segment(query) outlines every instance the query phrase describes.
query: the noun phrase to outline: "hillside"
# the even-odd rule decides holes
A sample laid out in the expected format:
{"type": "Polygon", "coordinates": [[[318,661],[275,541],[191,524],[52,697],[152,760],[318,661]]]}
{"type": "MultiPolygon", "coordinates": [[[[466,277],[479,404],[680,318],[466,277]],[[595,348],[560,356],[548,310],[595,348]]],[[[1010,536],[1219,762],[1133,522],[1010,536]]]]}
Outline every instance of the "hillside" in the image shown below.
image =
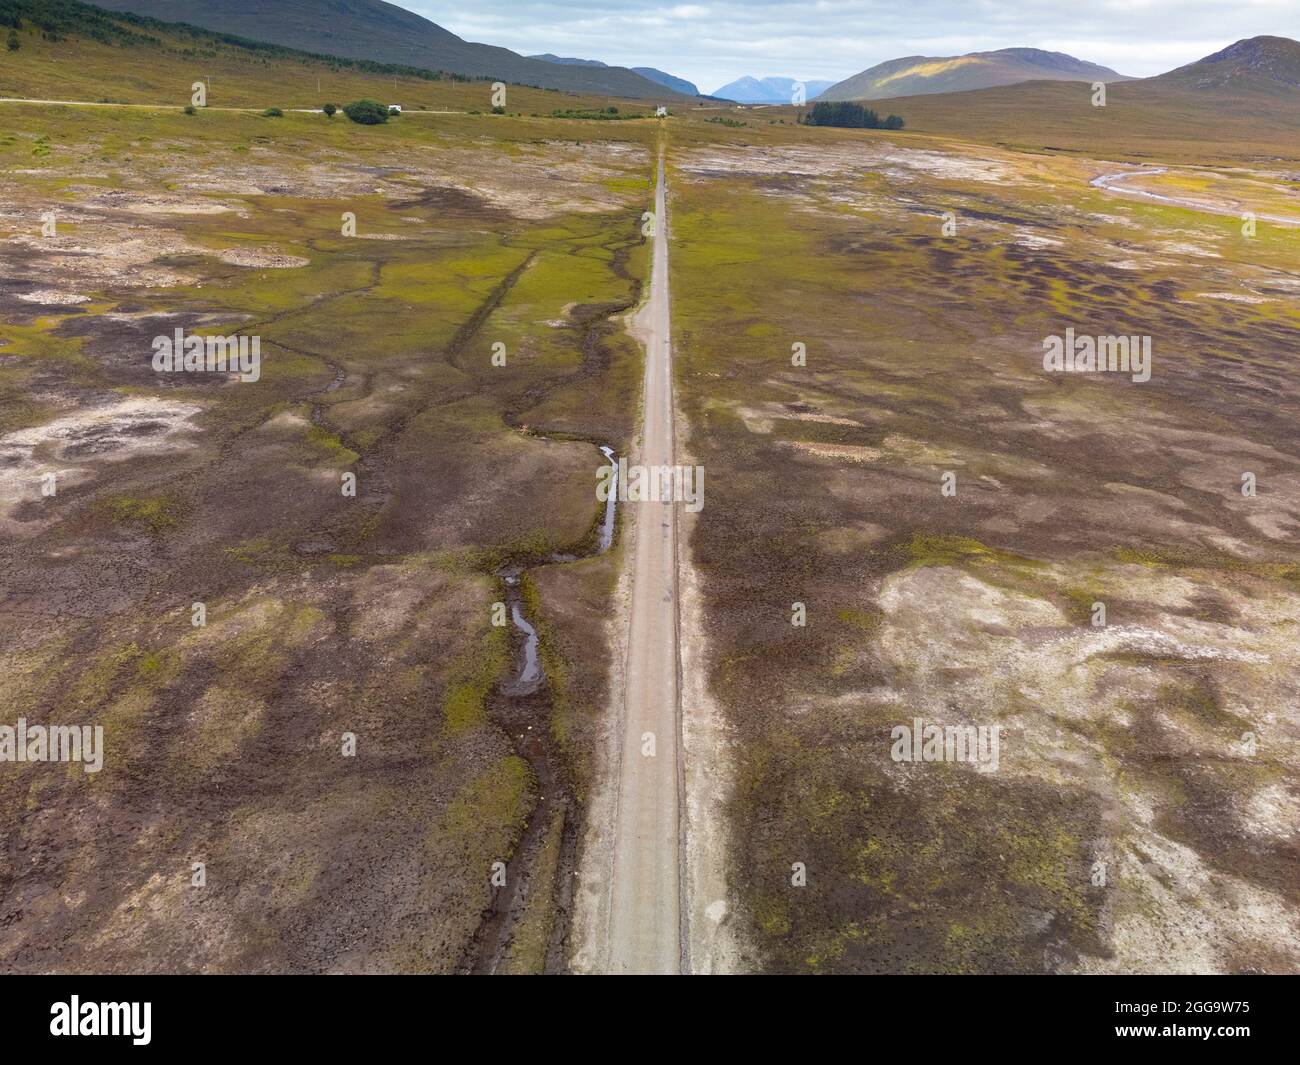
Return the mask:
{"type": "Polygon", "coordinates": [[[695,84],[687,80],[657,69],[657,68],[638,66],[631,69],[638,74],[669,89],[688,96],[698,96],[702,93],[695,84]]]}
{"type": "Polygon", "coordinates": [[[1207,163],[1219,158],[1300,163],[1300,87],[1295,81],[1300,43],[1282,38],[1253,38],[1165,75],[1108,86],[1106,107],[1090,107],[1090,86],[1044,81],[943,95],[929,94],[892,99],[890,107],[905,117],[909,131],[939,133],[964,139],[1024,148],[1083,152],[1106,158],[1148,159],[1207,163]]]}
{"type": "MultiPolygon", "coordinates": [[[[329,99],[339,104],[364,96],[400,103],[409,110],[487,110],[490,105],[491,82],[405,66],[317,55],[125,13],[111,12],[71,0],[0,0],[0,24],[16,28],[17,50],[0,50],[0,97],[174,106],[179,108],[190,102],[190,86],[200,75],[208,87],[208,106],[222,108],[316,108],[329,99]]],[[[562,94],[556,90],[511,86],[508,109],[545,113],[561,107],[605,107],[615,98],[610,94],[562,94]]]]}
{"type": "Polygon", "coordinates": [[[638,98],[664,96],[665,88],[625,68],[560,64],[527,58],[507,49],[468,42],[423,17],[381,0],[105,0],[97,6],[116,11],[125,11],[315,53],[405,65],[546,88],[638,98]]]}
{"type": "Polygon", "coordinates": [[[1204,92],[1226,90],[1288,94],[1289,90],[1300,88],[1300,41],[1266,35],[1239,41],[1212,55],[1149,80],[1153,84],[1204,92]]]}
{"type": "Polygon", "coordinates": [[[1030,48],[1009,48],[1000,50],[947,57],[910,56],[884,62],[831,86],[820,95],[822,99],[833,101],[882,99],[915,95],[960,92],[1015,84],[1033,80],[1109,82],[1129,80],[1111,69],[1077,59],[1069,55],[1030,48]]]}

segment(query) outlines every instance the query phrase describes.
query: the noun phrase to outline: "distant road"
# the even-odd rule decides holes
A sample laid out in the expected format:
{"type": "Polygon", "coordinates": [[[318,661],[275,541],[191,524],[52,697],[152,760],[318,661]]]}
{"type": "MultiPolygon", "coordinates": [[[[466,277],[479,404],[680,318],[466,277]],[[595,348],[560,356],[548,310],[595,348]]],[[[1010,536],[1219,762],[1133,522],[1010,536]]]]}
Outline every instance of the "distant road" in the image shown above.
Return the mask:
{"type": "MultiPolygon", "coordinates": [[[[629,633],[625,675],[624,728],[620,760],[605,971],[613,973],[662,974],[683,972],[681,889],[677,546],[677,505],[670,503],[636,503],[629,633]],[[644,753],[648,742],[655,744],[653,757],[644,753]]],[[[675,464],[665,171],[662,155],[659,160],[650,295],[635,324],[646,345],[643,434],[638,462],[646,467],[675,464]]]]}
{"type": "MultiPolygon", "coordinates": [[[[1154,176],[1168,172],[1166,168],[1148,168],[1101,175],[1091,180],[1090,185],[1111,193],[1148,199],[1206,213],[1235,217],[1241,217],[1246,208],[1188,198],[1176,197],[1140,188],[1121,186],[1119,182],[1135,178],[1154,176]]],[[[1300,218],[1255,213],[1256,220],[1291,226],[1300,226],[1300,218]]]]}

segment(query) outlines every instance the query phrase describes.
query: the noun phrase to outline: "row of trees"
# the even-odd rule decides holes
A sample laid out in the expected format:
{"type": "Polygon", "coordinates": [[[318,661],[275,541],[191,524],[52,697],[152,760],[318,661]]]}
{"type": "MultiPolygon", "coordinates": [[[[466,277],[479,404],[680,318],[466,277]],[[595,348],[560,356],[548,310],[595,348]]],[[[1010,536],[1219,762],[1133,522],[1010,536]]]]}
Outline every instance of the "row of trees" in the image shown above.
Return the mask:
{"type": "Polygon", "coordinates": [[[821,101],[815,103],[803,122],[807,125],[896,130],[904,128],[904,120],[899,116],[891,114],[882,119],[875,111],[861,104],[846,101],[840,102],[821,101]]]}

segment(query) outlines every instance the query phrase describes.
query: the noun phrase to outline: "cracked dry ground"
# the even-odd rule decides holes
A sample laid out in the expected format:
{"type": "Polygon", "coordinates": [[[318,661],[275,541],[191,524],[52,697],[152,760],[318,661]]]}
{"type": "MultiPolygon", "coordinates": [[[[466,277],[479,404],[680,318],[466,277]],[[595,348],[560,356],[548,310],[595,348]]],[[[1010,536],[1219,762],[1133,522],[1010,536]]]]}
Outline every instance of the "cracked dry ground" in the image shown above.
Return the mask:
{"type": "Polygon", "coordinates": [[[492,714],[493,693],[510,660],[509,635],[489,622],[501,562],[583,542],[600,515],[591,485],[602,458],[589,440],[626,441],[635,405],[638,353],[609,317],[635,300],[644,265],[639,219],[649,189],[650,157],[635,130],[602,131],[602,142],[553,141],[546,124],[401,124],[379,139],[306,115],[270,122],[255,116],[29,112],[0,141],[0,383],[1,719],[103,725],[107,748],[101,773],[55,765],[7,765],[0,777],[0,967],[7,971],[452,971],[464,966],[489,899],[491,863],[508,860],[529,819],[546,818],[530,866],[526,908],[492,964],[516,972],[552,967],[564,932],[556,802],[582,802],[606,665],[599,628],[617,564],[612,556],[538,575],[533,593],[553,682],[533,726],[549,736],[550,794],[492,714]],[[153,373],[151,339],[177,329],[261,337],[260,382],[153,373]],[[357,237],[340,236],[343,211],[357,215],[357,237]],[[191,887],[193,863],[206,864],[206,888],[191,887]],[[341,494],[343,472],[357,475],[356,497],[341,494]],[[507,367],[489,363],[496,341],[506,345],[507,367]],[[357,757],[342,756],[343,734],[355,734],[357,757]],[[193,603],[205,604],[207,625],[191,625],[193,603]],[[40,235],[45,211],[58,221],[54,237],[40,235]],[[50,472],[58,494],[40,495],[50,472]]]}

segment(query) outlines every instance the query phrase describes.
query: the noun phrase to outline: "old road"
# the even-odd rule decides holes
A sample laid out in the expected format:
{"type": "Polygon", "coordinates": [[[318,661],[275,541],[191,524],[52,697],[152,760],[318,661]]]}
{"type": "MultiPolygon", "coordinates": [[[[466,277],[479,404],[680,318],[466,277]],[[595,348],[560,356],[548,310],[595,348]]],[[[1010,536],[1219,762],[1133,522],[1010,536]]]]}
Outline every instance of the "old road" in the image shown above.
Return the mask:
{"type": "MultiPolygon", "coordinates": [[[[605,972],[651,975],[687,971],[682,900],[681,790],[677,538],[677,506],[671,503],[637,503],[631,567],[633,576],[624,682],[624,707],[605,972]]],[[[660,154],[654,216],[652,277],[649,297],[636,318],[635,329],[646,345],[643,427],[639,464],[648,467],[674,465],[674,416],[664,161],[660,154]]]]}

